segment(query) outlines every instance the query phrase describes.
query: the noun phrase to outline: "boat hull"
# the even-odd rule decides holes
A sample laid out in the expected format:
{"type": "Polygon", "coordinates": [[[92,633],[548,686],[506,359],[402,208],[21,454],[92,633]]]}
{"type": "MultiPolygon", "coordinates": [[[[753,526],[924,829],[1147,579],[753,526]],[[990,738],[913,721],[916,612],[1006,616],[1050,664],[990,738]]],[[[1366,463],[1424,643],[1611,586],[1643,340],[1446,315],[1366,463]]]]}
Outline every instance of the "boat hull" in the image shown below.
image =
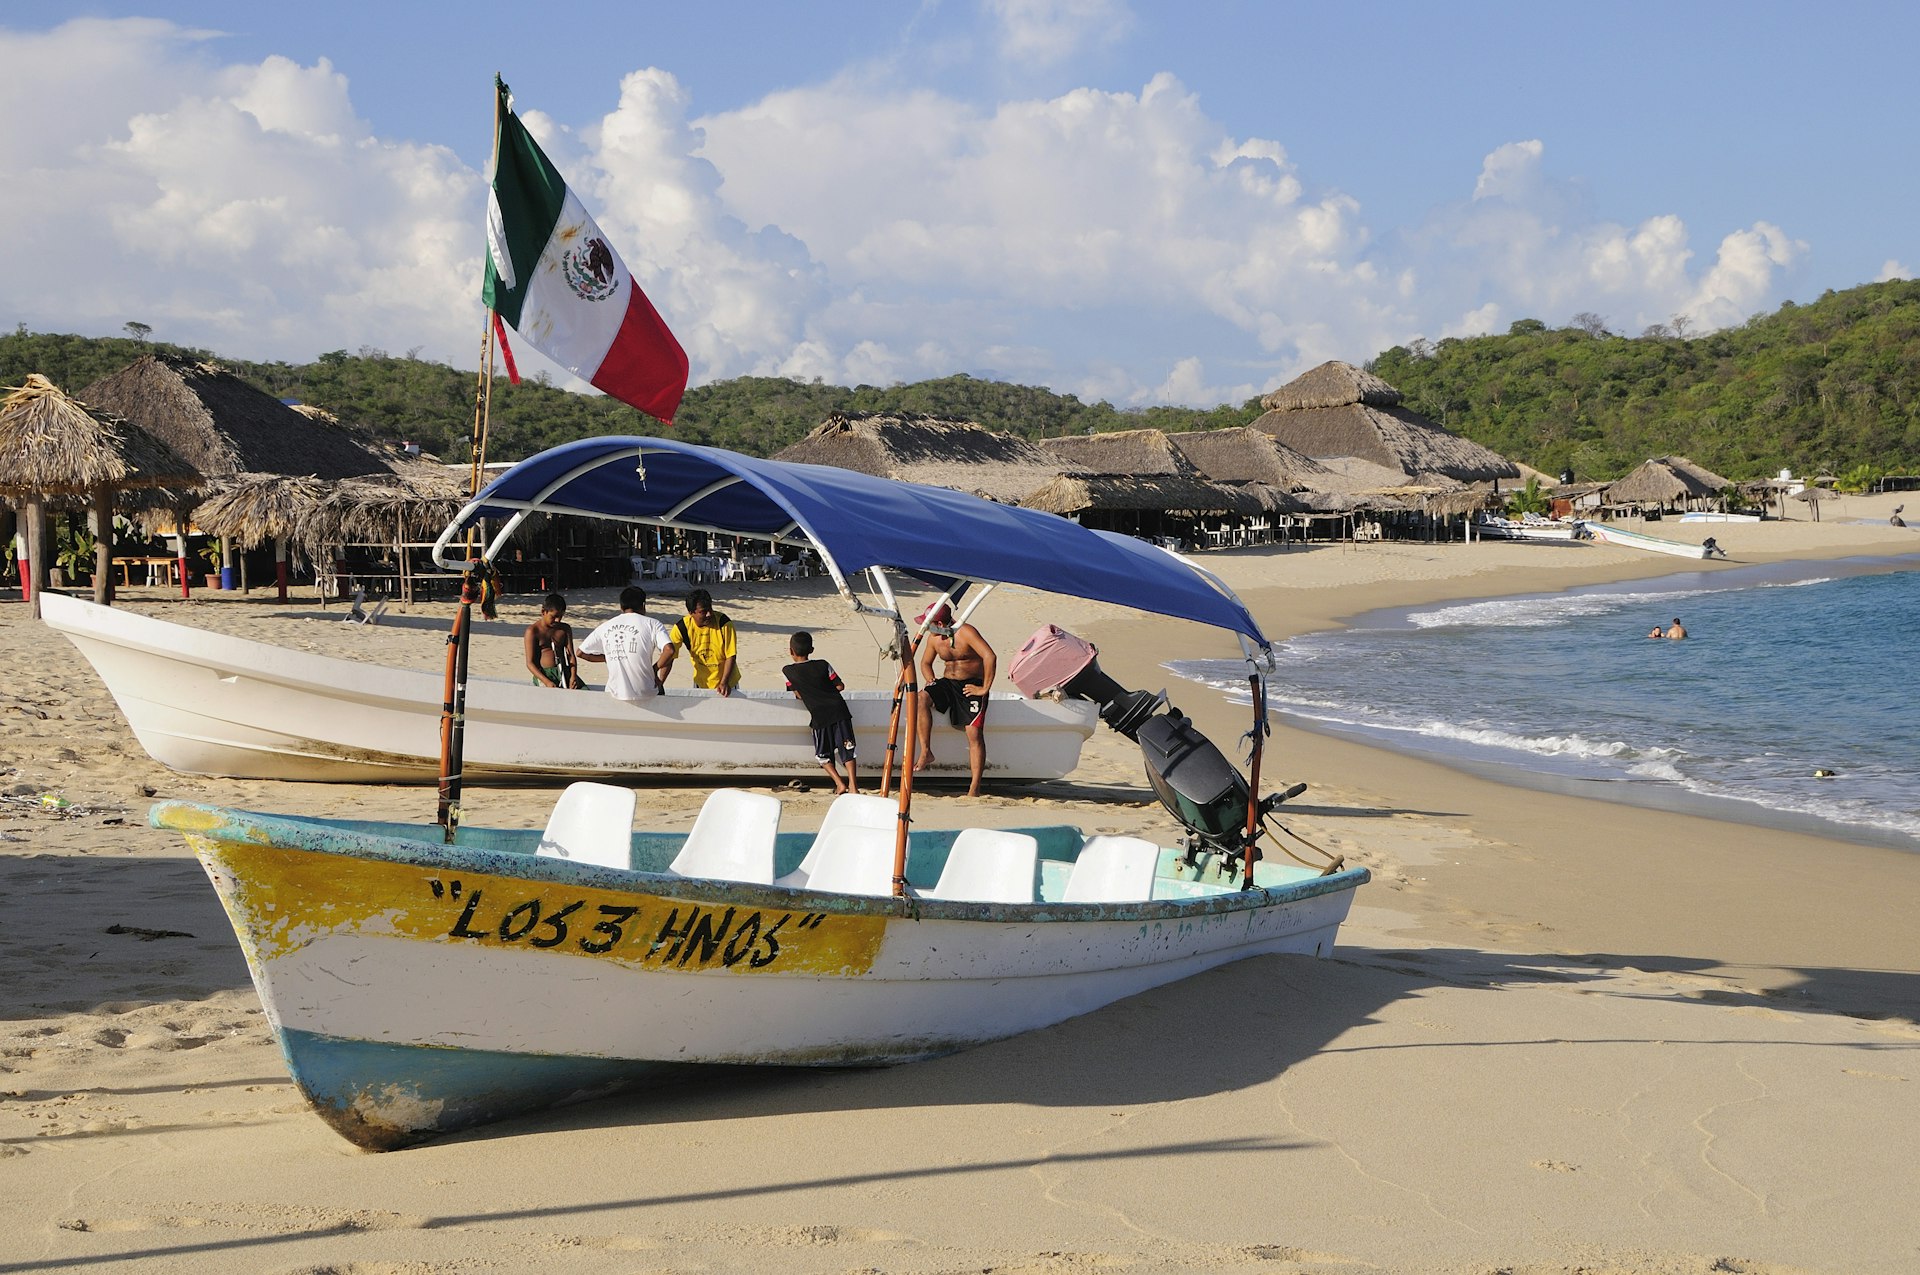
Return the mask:
{"type": "Polygon", "coordinates": [[[1575,539],[1575,526],[1569,523],[1500,521],[1482,520],[1474,523],[1473,529],[1475,534],[1485,538],[1561,543],[1573,543],[1575,539]]]}
{"type": "Polygon", "coordinates": [[[1591,538],[1599,542],[1686,558],[1705,559],[1708,551],[1701,545],[1665,539],[1595,521],[1583,521],[1578,525],[1591,538]]]}
{"type": "MultiPolygon", "coordinates": [[[[71,640],[97,671],[147,753],[175,771],[223,777],[338,782],[423,783],[438,780],[444,675],[328,657],[211,632],[50,593],[42,597],[44,620],[71,640]]],[[[468,779],[574,779],[626,774],[669,775],[710,772],[818,774],[806,708],[784,691],[743,691],[724,698],[707,692],[670,691],[641,705],[627,705],[598,692],[557,692],[525,683],[474,678],[468,685],[463,770],[468,779]]],[[[1058,779],[1072,770],[1097,718],[1094,704],[994,696],[988,777],[1011,780],[1058,779]]],[[[891,693],[855,690],[846,696],[872,765],[879,761],[891,708],[891,693]]],[[[953,747],[929,769],[933,775],[968,776],[965,748],[953,747]]]]}
{"type": "MultiPolygon", "coordinates": [[[[1327,876],[1262,864],[1262,889],[1243,891],[1203,881],[1161,881],[1155,899],[1121,904],[992,905],[830,894],[597,868],[556,860],[519,851],[435,844],[334,821],[298,820],[171,803],[154,808],[153,823],[185,833],[220,894],[296,1083],[322,1117],[355,1143],[380,1149],[645,1081],[687,1065],[885,1065],[933,1056],[1052,1024],[1227,962],[1274,952],[1328,954],[1364,869],[1327,876]]],[[[951,833],[917,834],[908,876],[936,880],[951,833]]],[[[1072,829],[1042,829],[1043,879],[1063,880],[1072,829]]]]}

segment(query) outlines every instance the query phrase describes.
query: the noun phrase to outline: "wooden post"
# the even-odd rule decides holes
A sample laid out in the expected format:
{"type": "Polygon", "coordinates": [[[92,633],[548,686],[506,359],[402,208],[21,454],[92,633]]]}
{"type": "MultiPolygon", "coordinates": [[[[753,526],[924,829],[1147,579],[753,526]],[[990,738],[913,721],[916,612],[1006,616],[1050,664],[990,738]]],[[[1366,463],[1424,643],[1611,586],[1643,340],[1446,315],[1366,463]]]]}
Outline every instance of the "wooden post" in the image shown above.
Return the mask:
{"type": "Polygon", "coordinates": [[[288,582],[289,574],[287,541],[285,537],[276,537],[274,542],[275,556],[275,570],[278,602],[284,603],[288,601],[288,582]]]}
{"type": "Polygon", "coordinates": [[[106,487],[94,490],[90,519],[95,537],[94,600],[101,605],[111,605],[113,598],[113,492],[106,487]]]}
{"type": "Polygon", "coordinates": [[[177,522],[174,534],[176,565],[179,578],[180,595],[183,599],[190,597],[189,568],[187,553],[187,535],[185,521],[177,522]]]}
{"type": "Polygon", "coordinates": [[[37,619],[41,617],[39,597],[45,578],[45,557],[46,535],[43,506],[39,497],[35,496],[27,500],[22,511],[25,524],[23,542],[25,551],[19,562],[23,600],[31,603],[31,614],[37,619]]]}

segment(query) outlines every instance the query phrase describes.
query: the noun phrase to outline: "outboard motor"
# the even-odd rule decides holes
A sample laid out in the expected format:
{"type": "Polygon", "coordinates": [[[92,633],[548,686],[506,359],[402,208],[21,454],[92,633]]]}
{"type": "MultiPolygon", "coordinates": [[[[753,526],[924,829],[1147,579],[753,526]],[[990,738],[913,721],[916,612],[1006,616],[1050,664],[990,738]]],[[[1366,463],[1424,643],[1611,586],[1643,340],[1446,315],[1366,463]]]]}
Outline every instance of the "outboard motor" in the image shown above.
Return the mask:
{"type": "MultiPolygon", "coordinates": [[[[1148,780],[1162,804],[1189,831],[1188,864],[1204,849],[1224,856],[1230,866],[1249,852],[1246,815],[1251,790],[1235,765],[1160,693],[1126,690],[1098,667],[1094,646],[1050,624],[1037,631],[1009,662],[1008,675],[1030,699],[1053,693],[1099,703],[1102,722],[1141,746],[1148,780]]],[[[1299,784],[1261,800],[1261,816],[1306,790],[1299,784]]]]}

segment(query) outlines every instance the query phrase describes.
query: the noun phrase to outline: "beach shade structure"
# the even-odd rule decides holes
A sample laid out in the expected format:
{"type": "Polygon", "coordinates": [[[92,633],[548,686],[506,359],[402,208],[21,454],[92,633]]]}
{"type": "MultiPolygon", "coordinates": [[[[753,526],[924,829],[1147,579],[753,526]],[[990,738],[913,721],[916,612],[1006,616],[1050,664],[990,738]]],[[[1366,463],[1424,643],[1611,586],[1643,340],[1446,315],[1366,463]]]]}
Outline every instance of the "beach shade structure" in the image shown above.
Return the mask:
{"type": "Polygon", "coordinates": [[[325,499],[333,486],[309,475],[243,473],[216,480],[208,489],[210,494],[192,512],[193,523],[204,531],[245,547],[274,543],[276,557],[276,583],[279,601],[287,601],[288,553],[312,508],[325,499]]]}
{"type": "Polygon", "coordinates": [[[1797,492],[1792,494],[1792,499],[1808,503],[1812,521],[1820,521],[1820,507],[1823,502],[1839,499],[1839,493],[1831,489],[1817,486],[1808,486],[1797,492]]]}
{"type": "Polygon", "coordinates": [[[95,540],[94,594],[96,602],[111,603],[114,502],[117,492],[166,484],[190,485],[202,479],[194,465],[163,441],[124,418],[70,396],[39,374],[28,374],[23,384],[10,390],[0,402],[0,493],[23,507],[28,552],[21,566],[22,595],[35,601],[48,567],[44,533],[44,502],[49,499],[89,509],[93,517],[95,540]]]}
{"type": "Polygon", "coordinates": [[[1065,472],[1085,472],[1082,467],[1060,459],[1027,439],[986,429],[976,424],[911,413],[833,414],[801,440],[771,458],[786,462],[827,465],[894,480],[950,488],[1005,503],[1015,503],[1065,472]]]}
{"type": "Polygon", "coordinates": [[[1735,484],[1685,457],[1667,456],[1650,459],[1607,487],[1606,500],[1608,504],[1650,506],[1657,508],[1701,506],[1721,501],[1726,490],[1735,484]]]}
{"type": "MultiPolygon", "coordinates": [[[[89,385],[79,394],[84,401],[127,418],[178,451],[208,480],[257,473],[309,476],[328,481],[387,472],[391,463],[375,445],[335,422],[304,414],[213,363],[157,352],[89,385]]],[[[192,487],[164,488],[153,493],[151,507],[167,511],[175,536],[175,553],[181,560],[182,595],[186,595],[185,534],[188,512],[198,501],[205,481],[192,487]]]]}
{"type": "Polygon", "coordinates": [[[345,480],[328,486],[321,498],[305,507],[292,535],[316,566],[316,573],[327,571],[352,545],[377,548],[393,562],[393,573],[402,601],[413,601],[413,579],[408,547],[429,544],[456,515],[470,495],[454,472],[437,467],[417,467],[410,473],[345,480]]]}
{"type": "Polygon", "coordinates": [[[1515,464],[1488,448],[1451,433],[1402,405],[1402,394],[1387,382],[1357,367],[1337,360],[1324,363],[1260,399],[1266,410],[1251,426],[1268,433],[1294,450],[1323,463],[1330,458],[1353,457],[1400,472],[1406,481],[1422,484],[1429,475],[1464,483],[1516,479],[1520,472],[1515,464]]]}

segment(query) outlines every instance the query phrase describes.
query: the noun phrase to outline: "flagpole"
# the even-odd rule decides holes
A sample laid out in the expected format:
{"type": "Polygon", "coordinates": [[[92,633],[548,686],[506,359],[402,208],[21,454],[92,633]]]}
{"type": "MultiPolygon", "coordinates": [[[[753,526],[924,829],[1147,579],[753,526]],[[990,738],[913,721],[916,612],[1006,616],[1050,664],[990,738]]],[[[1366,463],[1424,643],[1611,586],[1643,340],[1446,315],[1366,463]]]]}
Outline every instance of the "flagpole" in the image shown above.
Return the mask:
{"type": "MultiPolygon", "coordinates": [[[[472,607],[484,585],[484,564],[477,564],[476,528],[469,527],[466,542],[466,570],[462,579],[460,601],[448,640],[441,728],[441,749],[437,820],[443,829],[445,844],[454,844],[461,816],[463,777],[465,706],[469,666],[472,607]]],[[[469,496],[477,496],[483,484],[490,417],[490,403],[494,353],[494,314],[490,307],[484,312],[482,346],[477,377],[474,421],[470,443],[469,496]]],[[[500,86],[497,74],[494,96],[494,144],[497,151],[500,121],[500,86]]]]}

